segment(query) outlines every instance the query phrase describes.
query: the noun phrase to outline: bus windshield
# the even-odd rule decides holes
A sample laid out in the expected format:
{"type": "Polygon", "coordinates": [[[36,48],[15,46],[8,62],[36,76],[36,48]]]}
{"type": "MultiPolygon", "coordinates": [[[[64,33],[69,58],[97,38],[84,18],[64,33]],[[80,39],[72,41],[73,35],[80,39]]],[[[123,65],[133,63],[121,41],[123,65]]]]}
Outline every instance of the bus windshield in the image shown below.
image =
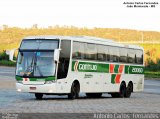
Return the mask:
{"type": "Polygon", "coordinates": [[[42,52],[36,51],[20,51],[18,55],[17,65],[16,74],[17,76],[32,77],[41,77],[54,76],[55,74],[55,70],[54,55],[54,51],[46,51],[48,52],[44,51],[42,52]]]}

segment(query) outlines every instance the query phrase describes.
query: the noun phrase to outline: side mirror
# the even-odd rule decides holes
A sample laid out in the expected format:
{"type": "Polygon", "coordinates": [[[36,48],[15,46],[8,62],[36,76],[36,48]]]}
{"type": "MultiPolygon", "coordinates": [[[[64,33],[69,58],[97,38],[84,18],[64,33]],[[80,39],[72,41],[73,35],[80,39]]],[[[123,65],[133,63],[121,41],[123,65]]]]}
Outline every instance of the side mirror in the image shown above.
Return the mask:
{"type": "Polygon", "coordinates": [[[54,52],[54,61],[58,62],[59,60],[60,50],[62,49],[55,49],[54,52]]]}
{"type": "Polygon", "coordinates": [[[9,55],[9,60],[15,62],[17,61],[13,60],[14,56],[14,54],[17,49],[13,49],[11,50],[6,50],[6,54],[9,55]]]}

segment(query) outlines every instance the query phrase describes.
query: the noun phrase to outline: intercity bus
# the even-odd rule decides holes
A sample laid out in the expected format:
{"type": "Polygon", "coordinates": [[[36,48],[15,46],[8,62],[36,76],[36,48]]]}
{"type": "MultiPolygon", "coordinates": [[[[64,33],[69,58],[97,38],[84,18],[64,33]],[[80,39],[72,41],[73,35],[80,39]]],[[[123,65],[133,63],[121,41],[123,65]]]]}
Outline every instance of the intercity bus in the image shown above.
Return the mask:
{"type": "Polygon", "coordinates": [[[115,42],[111,40],[93,37],[85,36],[31,36],[23,39],[20,46],[18,50],[17,64],[16,69],[16,87],[17,91],[22,92],[27,92],[35,94],[36,99],[42,99],[44,95],[68,95],[68,99],[74,99],[79,97],[79,93],[85,93],[89,97],[101,97],[103,93],[111,94],[112,97],[130,97],[132,92],[143,91],[144,85],[144,61],[143,48],[139,46],[133,45],[126,45],[115,42]]]}

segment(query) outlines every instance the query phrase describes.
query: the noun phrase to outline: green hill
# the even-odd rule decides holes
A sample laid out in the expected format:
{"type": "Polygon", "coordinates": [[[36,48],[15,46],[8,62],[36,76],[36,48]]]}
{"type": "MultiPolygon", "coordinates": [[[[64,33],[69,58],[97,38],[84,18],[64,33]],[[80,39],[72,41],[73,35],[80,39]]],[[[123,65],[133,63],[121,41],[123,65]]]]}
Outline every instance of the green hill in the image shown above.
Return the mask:
{"type": "Polygon", "coordinates": [[[129,42],[137,44],[143,46],[145,50],[145,53],[150,53],[149,55],[147,54],[146,57],[151,57],[154,61],[157,57],[160,58],[160,32],[150,31],[142,31],[125,29],[101,28],[95,28],[91,29],[85,28],[79,28],[72,26],[62,26],[64,27],[55,26],[53,27],[51,26],[47,28],[38,28],[36,24],[31,28],[25,28],[9,27],[6,25],[3,26],[3,30],[0,30],[0,52],[7,49],[18,48],[19,45],[21,40],[25,37],[27,36],[38,35],[72,35],[76,36],[79,35],[92,36],[110,39],[120,42],[129,42]],[[145,43],[140,43],[143,41],[145,43]],[[154,43],[152,42],[156,42],[156,44],[154,43]]]}

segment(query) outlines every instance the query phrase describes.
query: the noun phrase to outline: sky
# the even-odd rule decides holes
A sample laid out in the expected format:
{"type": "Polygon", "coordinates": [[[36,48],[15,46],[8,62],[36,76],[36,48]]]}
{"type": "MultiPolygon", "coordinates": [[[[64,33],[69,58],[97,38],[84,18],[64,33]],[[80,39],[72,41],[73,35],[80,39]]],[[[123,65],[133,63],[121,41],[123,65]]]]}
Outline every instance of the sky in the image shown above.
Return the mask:
{"type": "Polygon", "coordinates": [[[91,28],[97,27],[108,28],[113,28],[130,29],[156,31],[160,31],[160,3],[154,8],[127,8],[122,2],[132,2],[136,1],[141,2],[145,1],[146,2],[152,2],[152,1],[156,2],[160,0],[0,0],[0,27],[4,24],[11,26],[20,27],[30,27],[37,23],[39,27],[45,27],[58,25],[61,26],[65,25],[68,26],[84,27],[91,28]]]}

